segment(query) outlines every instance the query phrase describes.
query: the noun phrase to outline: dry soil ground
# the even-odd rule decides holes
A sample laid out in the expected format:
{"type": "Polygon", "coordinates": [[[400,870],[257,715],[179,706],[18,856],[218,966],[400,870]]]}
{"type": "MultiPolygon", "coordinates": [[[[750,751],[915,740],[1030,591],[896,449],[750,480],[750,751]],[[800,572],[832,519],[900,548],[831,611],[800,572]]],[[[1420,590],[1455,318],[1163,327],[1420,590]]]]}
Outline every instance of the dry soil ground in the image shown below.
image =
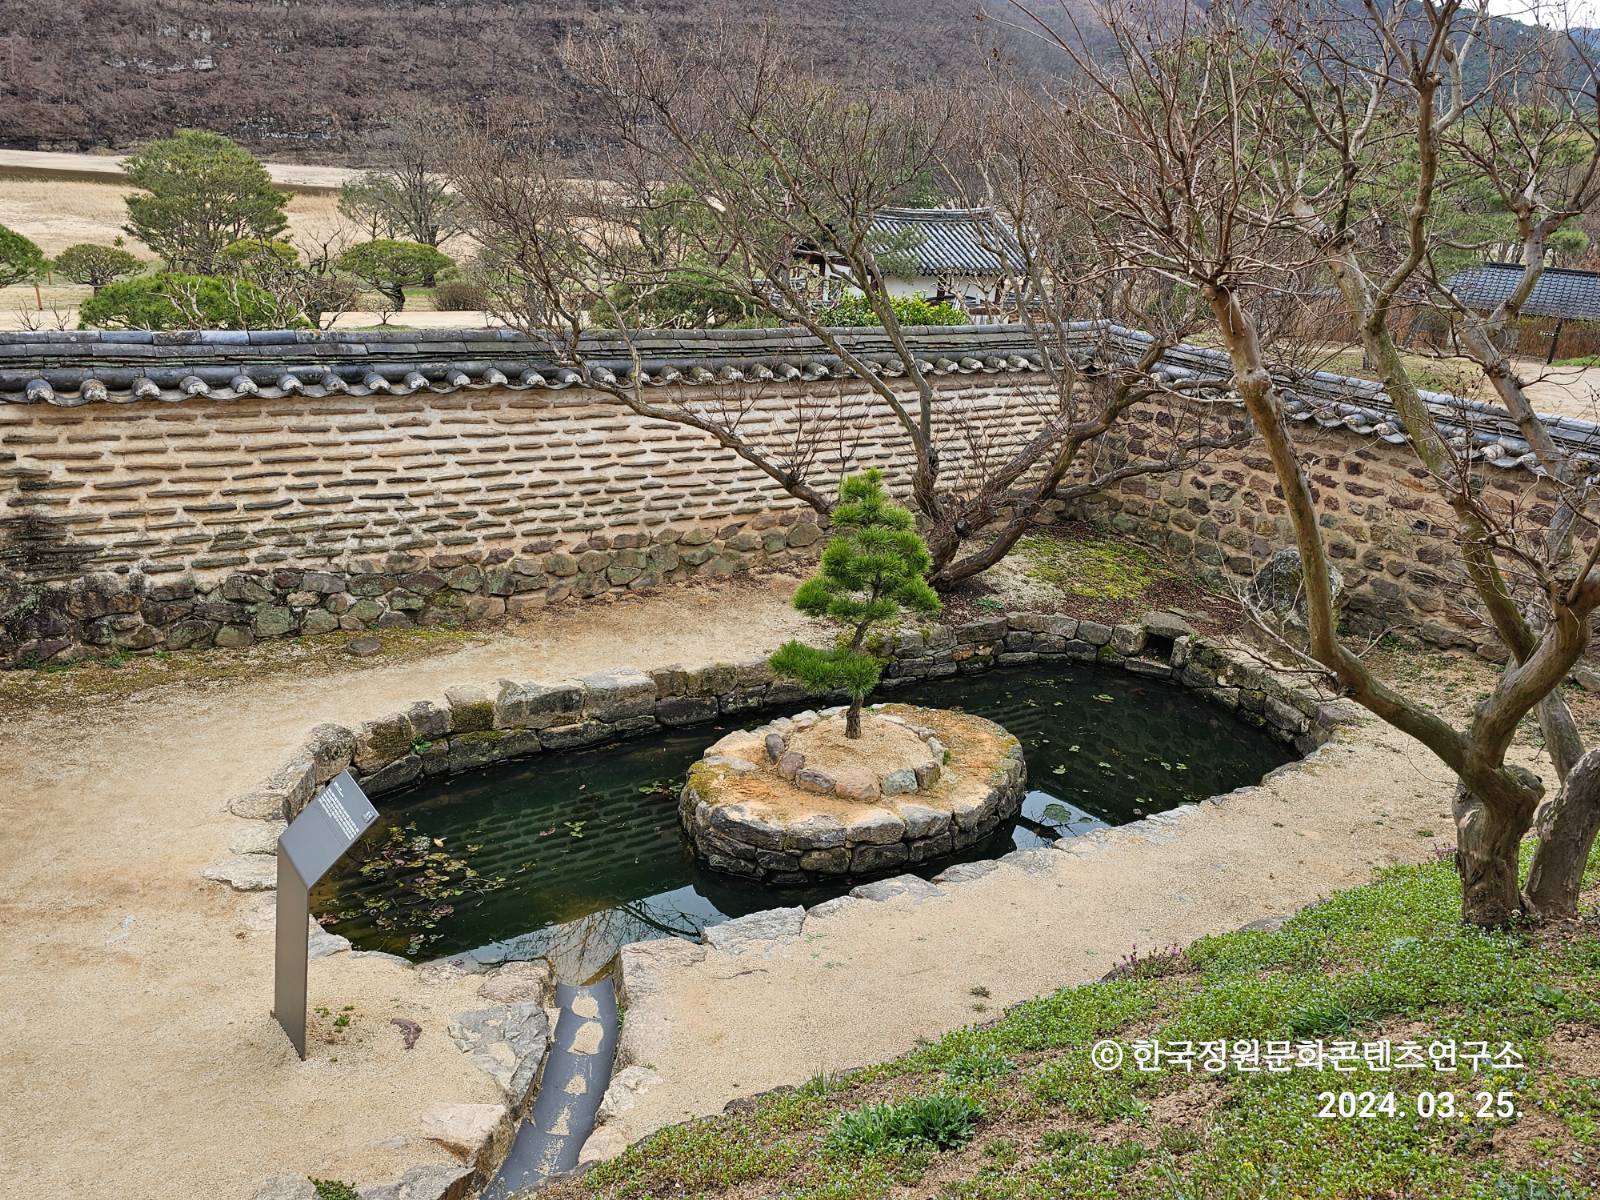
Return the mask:
{"type": "MultiPolygon", "coordinates": [[[[264,776],[317,721],[357,722],[464,680],[555,679],[611,665],[699,664],[756,657],[806,627],[786,603],[793,582],[776,577],[553,612],[522,628],[464,639],[421,639],[361,662],[312,646],[0,679],[0,798],[6,850],[0,869],[0,1061],[10,1086],[0,1116],[4,1194],[135,1199],[190,1194],[245,1196],[259,1177],[294,1171],[376,1184],[444,1153],[421,1139],[417,1118],[430,1104],[490,1100],[493,1086],[458,1054],[444,1030],[452,1013],[477,1005],[470,980],[427,983],[392,963],[344,954],[314,964],[310,1002],[331,1014],[313,1022],[310,1060],[297,1063],[269,1015],[271,949],[259,901],[199,878],[250,825],[224,813],[223,800],[264,776]],[[409,1053],[390,1017],[415,1019],[425,1032],[409,1053]]],[[[1052,877],[998,875],[926,910],[878,905],[846,914],[770,961],[740,963],[712,955],[662,1000],[684,1021],[653,1065],[669,1080],[636,1115],[638,1130],[824,1069],[888,1057],[924,1037],[977,1018],[971,988],[988,987],[995,1005],[1104,972],[1132,944],[1160,946],[1296,907],[1389,861],[1427,856],[1449,832],[1443,772],[1412,742],[1376,729],[1301,778],[1213,811],[1179,842],[1108,850],[1052,877]]]]}
{"type": "Polygon", "coordinates": [[[497,1089],[456,1050],[445,1029],[453,1013],[482,1005],[469,981],[418,987],[413,973],[386,962],[340,954],[314,965],[309,1001],[336,1016],[352,1004],[353,1019],[343,1030],[314,1019],[309,1061],[299,1064],[270,1017],[271,941],[256,899],[201,880],[199,870],[228,854],[230,840],[256,825],[225,814],[222,802],[272,769],[317,721],[359,721],[465,680],[560,678],[610,664],[701,664],[758,656],[803,626],[786,601],[794,583],[782,580],[664,594],[654,599],[574,610],[512,632],[360,661],[331,656],[316,674],[292,660],[251,671],[247,658],[193,682],[178,679],[125,694],[123,681],[161,674],[107,672],[0,680],[0,819],[6,832],[0,869],[0,1075],[8,1082],[0,1116],[0,1195],[166,1200],[185,1193],[248,1198],[255,1179],[286,1171],[375,1183],[393,1180],[409,1165],[446,1156],[419,1138],[418,1115],[434,1102],[489,1102],[497,1089]],[[417,1020],[424,1034],[409,1053],[389,1018],[417,1020]]]}

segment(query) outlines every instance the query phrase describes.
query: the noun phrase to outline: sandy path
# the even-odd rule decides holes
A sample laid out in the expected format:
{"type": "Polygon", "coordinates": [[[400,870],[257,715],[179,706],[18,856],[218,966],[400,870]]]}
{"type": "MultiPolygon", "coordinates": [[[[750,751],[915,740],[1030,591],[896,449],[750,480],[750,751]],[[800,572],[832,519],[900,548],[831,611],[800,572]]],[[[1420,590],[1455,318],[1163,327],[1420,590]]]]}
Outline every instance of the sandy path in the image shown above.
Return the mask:
{"type": "Polygon", "coordinates": [[[1519,367],[1528,383],[1526,390],[1537,411],[1541,413],[1568,416],[1591,421],[1600,421],[1600,367],[1549,367],[1539,363],[1523,362],[1519,367]]]}
{"type": "Polygon", "coordinates": [[[1060,854],[1056,869],[1038,876],[1007,867],[917,904],[907,898],[855,905],[823,918],[808,917],[798,940],[779,944],[768,959],[709,950],[701,961],[660,972],[663,986],[631,999],[624,1037],[633,1060],[661,1076],[599,1141],[611,1152],[664,1125],[720,1111],[730,1100],[907,1052],[919,1040],[980,1020],[1022,999],[1101,977],[1135,945],[1146,953],[1294,910],[1335,890],[1365,882],[1380,865],[1426,859],[1452,832],[1445,772],[1421,745],[1370,719],[1308,763],[1217,804],[1187,812],[1176,831],[1150,843],[1126,828],[1083,855],[1060,854]]]}
{"type": "Polygon", "coordinates": [[[418,1115],[433,1103],[495,1101],[497,1088],[455,1049],[444,1029],[453,1013],[482,1005],[470,981],[419,987],[413,974],[390,963],[343,954],[312,964],[310,1004],[356,1014],[347,1031],[313,1021],[310,1060],[299,1064],[270,1017],[271,936],[246,920],[261,902],[199,879],[200,868],[227,855],[229,840],[254,825],[223,813],[222,802],[272,769],[310,726],[325,719],[354,722],[442,692],[450,683],[497,678],[555,679],[608,665],[695,665],[754,657],[802,626],[786,599],[793,582],[775,579],[760,585],[689,590],[553,614],[523,629],[427,659],[302,678],[283,672],[256,681],[201,688],[170,686],[68,717],[42,713],[10,724],[0,735],[0,812],[6,832],[0,880],[0,1056],[7,1085],[0,1125],[6,1168],[0,1194],[166,1199],[176,1195],[249,1196],[256,1179],[281,1172],[306,1172],[365,1184],[393,1181],[406,1167],[447,1156],[418,1137],[418,1115]],[[391,1015],[417,1020],[425,1032],[413,1052],[404,1052],[391,1015]]]}

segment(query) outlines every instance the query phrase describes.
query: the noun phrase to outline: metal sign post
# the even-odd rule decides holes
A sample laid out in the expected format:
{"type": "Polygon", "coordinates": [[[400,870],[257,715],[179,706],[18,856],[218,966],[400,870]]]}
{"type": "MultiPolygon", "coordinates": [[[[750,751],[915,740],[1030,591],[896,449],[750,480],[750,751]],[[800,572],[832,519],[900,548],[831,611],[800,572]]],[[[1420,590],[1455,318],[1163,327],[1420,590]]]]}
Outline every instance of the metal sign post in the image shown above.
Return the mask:
{"type": "Polygon", "coordinates": [[[347,769],[327,785],[287,828],[278,841],[273,1015],[287,1034],[299,1057],[304,1060],[309,948],[309,892],[320,879],[377,819],[377,812],[347,769]]]}

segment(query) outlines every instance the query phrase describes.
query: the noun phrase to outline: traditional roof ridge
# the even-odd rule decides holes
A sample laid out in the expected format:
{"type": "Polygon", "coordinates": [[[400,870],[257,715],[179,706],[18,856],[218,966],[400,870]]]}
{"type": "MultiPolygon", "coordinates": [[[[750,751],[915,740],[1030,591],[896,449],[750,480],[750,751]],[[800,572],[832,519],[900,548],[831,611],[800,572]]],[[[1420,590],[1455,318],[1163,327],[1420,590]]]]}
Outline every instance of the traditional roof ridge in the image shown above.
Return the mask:
{"type": "MultiPolygon", "coordinates": [[[[1560,276],[1577,277],[1595,280],[1600,278],[1600,271],[1596,271],[1579,268],[1546,266],[1541,273],[1541,277],[1560,276]]],[[[1514,271],[1520,276],[1526,271],[1526,265],[1520,262],[1485,261],[1465,269],[1465,271],[1488,269],[1496,271],[1514,271]]]]}
{"type": "Polygon", "coordinates": [[[952,218],[974,218],[985,217],[1000,220],[996,210],[989,206],[957,207],[887,206],[874,210],[874,217],[891,216],[908,220],[946,220],[952,218]]]}
{"type": "MultiPolygon", "coordinates": [[[[1559,320],[1600,321],[1600,273],[1573,268],[1545,267],[1521,307],[1522,316],[1553,318],[1559,320]]],[[[1457,272],[1446,281],[1446,287],[1462,304],[1486,313],[1508,300],[1522,282],[1526,267],[1523,263],[1481,262],[1457,272]]]]}
{"type": "MultiPolygon", "coordinates": [[[[446,394],[463,390],[560,390],[582,385],[583,377],[537,341],[508,329],[342,332],[279,331],[152,333],[81,331],[0,334],[0,403],[75,406],[103,403],[208,401],[225,403],[248,398],[446,394]]],[[[594,369],[624,375],[632,368],[630,346],[640,354],[642,386],[804,382],[851,377],[851,371],[817,339],[799,329],[648,331],[629,338],[603,331],[584,336],[594,369]]],[[[933,377],[1039,373],[1046,369],[1044,348],[1022,324],[907,328],[905,335],[923,370],[933,377]]],[[[1407,440],[1404,426],[1379,383],[1331,373],[1281,374],[1290,418],[1400,444],[1407,440]]],[[[1542,469],[1511,418],[1496,406],[1441,393],[1423,392],[1448,439],[1469,456],[1506,468],[1542,469]]],[[[1159,368],[1169,380],[1197,382],[1224,397],[1231,395],[1232,368],[1226,352],[1184,343],[1165,352],[1159,368]]],[[[1080,361],[1132,356],[1152,341],[1149,333],[1099,322],[1077,322],[1067,326],[1065,350],[1080,361]]],[[[903,375],[905,367],[882,328],[834,331],[850,352],[887,377],[903,375]]],[[[1551,435],[1590,465],[1600,464],[1600,424],[1578,418],[1546,416],[1551,435]]]]}

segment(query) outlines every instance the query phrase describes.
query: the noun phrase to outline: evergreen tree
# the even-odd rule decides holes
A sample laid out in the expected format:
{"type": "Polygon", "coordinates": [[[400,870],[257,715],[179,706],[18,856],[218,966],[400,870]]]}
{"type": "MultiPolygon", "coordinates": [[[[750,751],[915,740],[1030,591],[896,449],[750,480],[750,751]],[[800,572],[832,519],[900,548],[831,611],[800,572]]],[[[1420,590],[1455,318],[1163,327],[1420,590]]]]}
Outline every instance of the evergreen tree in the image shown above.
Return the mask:
{"type": "Polygon", "coordinates": [[[824,650],[791,640],[769,659],[777,675],[797,681],[814,694],[843,689],[851,697],[846,722],[846,737],[860,738],[862,701],[879,681],[883,663],[865,648],[872,628],[892,622],[907,612],[931,617],[940,610],[940,601],[925,577],[933,562],[925,542],[915,531],[913,514],[888,499],[878,469],[842,480],[839,503],[831,517],[836,533],[822,554],[819,571],[800,586],[792,601],[798,610],[841,627],[834,647],[824,650]]]}
{"type": "Polygon", "coordinates": [[[285,211],[288,195],[275,189],[265,168],[252,154],[220,134],[185,129],[174,136],[154,142],[126,159],[126,177],[144,192],[126,197],[129,222],[124,228],[162,258],[174,270],[210,276],[222,268],[224,248],[243,239],[273,239],[287,228],[285,211]]]}
{"type": "Polygon", "coordinates": [[[138,273],[143,265],[136,256],[122,248],[123,241],[120,237],[110,246],[90,243],[80,243],[67,247],[55,260],[55,270],[61,275],[73,282],[90,286],[96,291],[115,280],[138,273]]]}
{"type": "Polygon", "coordinates": [[[0,288],[37,279],[46,270],[48,263],[40,248],[30,239],[0,224],[0,288]]]}

